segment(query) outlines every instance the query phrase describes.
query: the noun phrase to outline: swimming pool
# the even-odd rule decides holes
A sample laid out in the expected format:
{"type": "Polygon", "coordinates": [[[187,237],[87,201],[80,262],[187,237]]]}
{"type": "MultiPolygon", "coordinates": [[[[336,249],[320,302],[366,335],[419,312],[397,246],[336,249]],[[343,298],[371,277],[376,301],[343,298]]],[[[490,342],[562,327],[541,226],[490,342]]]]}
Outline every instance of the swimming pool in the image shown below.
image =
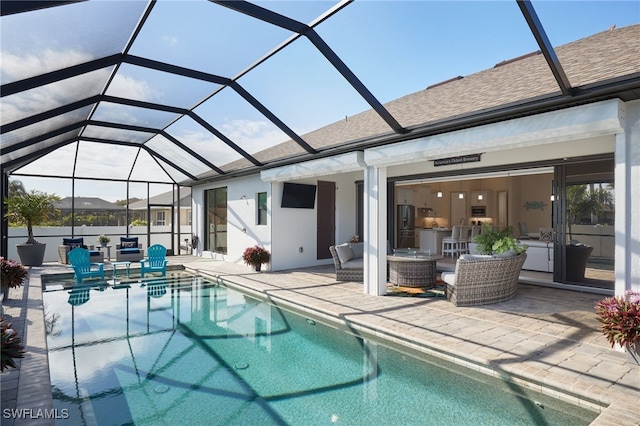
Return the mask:
{"type": "Polygon", "coordinates": [[[442,425],[589,424],[597,414],[461,367],[430,358],[420,359],[388,348],[381,342],[363,339],[310,318],[300,316],[203,278],[174,273],[165,280],[134,281],[116,286],[95,285],[70,291],[48,285],[44,296],[54,408],[68,410],[68,419],[57,419],[57,424],[218,425],[290,424],[295,425],[345,424],[442,425]]]}

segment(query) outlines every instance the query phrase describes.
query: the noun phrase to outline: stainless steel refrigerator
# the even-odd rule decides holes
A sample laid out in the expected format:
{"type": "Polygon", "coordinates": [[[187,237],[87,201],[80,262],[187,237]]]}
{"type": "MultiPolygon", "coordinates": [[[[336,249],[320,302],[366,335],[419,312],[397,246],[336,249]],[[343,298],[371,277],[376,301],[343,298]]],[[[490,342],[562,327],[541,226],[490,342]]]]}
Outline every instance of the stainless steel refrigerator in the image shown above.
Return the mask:
{"type": "Polygon", "coordinates": [[[397,206],[397,215],[396,219],[397,223],[397,248],[406,248],[415,247],[415,214],[416,210],[414,205],[401,204],[397,206]]]}

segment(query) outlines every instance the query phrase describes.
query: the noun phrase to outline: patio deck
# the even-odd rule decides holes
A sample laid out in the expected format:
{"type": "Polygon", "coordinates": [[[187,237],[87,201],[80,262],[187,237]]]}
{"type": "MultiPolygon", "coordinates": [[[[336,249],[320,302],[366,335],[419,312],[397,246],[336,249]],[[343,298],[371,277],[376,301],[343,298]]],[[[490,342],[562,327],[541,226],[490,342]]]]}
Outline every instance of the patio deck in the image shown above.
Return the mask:
{"type": "MultiPolygon", "coordinates": [[[[248,267],[199,257],[177,256],[170,258],[170,265],[183,265],[187,270],[221,278],[235,286],[267,298],[281,306],[288,306],[328,321],[338,321],[361,333],[379,336],[398,346],[402,345],[417,350],[501,377],[571,402],[602,411],[593,425],[638,425],[640,417],[640,367],[627,363],[625,354],[612,350],[598,329],[599,325],[593,312],[593,306],[601,295],[520,284],[515,299],[498,304],[476,307],[457,308],[442,298],[376,297],[363,294],[361,283],[336,282],[333,265],[285,271],[256,273],[248,267]]],[[[26,357],[19,361],[20,369],[10,369],[1,374],[3,425],[28,425],[53,424],[52,420],[41,418],[14,419],[3,416],[7,408],[38,410],[52,408],[40,275],[68,271],[63,265],[47,264],[37,268],[32,268],[28,285],[10,291],[11,300],[3,305],[4,314],[13,321],[15,327],[25,339],[26,357]]]]}

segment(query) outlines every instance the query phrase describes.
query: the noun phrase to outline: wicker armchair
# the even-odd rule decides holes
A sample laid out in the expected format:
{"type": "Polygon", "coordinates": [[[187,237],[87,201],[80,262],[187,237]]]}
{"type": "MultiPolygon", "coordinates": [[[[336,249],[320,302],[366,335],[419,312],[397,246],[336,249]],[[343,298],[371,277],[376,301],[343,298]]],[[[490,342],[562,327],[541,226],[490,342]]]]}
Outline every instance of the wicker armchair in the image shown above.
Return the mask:
{"type": "Polygon", "coordinates": [[[340,260],[335,246],[330,246],[329,249],[333,259],[336,271],[336,281],[343,281],[364,282],[364,273],[363,260],[361,257],[350,260],[343,265],[340,260]]]}
{"type": "Polygon", "coordinates": [[[442,279],[446,284],[447,299],[456,306],[470,306],[496,303],[508,300],[514,297],[517,289],[519,275],[526,258],[526,252],[515,256],[507,257],[488,257],[467,255],[457,259],[455,273],[442,273],[442,279]]]}

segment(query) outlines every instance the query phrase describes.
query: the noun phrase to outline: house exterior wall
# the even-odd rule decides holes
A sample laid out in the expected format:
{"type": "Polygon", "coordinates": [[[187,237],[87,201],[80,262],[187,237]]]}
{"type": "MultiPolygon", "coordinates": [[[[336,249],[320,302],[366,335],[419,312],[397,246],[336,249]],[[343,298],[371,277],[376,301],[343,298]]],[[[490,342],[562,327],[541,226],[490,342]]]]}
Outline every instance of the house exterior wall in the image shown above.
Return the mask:
{"type": "MultiPolygon", "coordinates": [[[[640,220],[638,210],[640,203],[640,188],[630,183],[640,181],[640,101],[626,103],[616,100],[610,100],[430,137],[412,140],[365,150],[363,157],[353,158],[342,155],[339,167],[329,159],[311,161],[302,165],[284,166],[277,171],[263,177],[268,183],[257,177],[232,179],[215,185],[229,187],[229,216],[239,223],[230,225],[228,261],[239,262],[242,250],[252,241],[263,242],[272,250],[272,269],[276,270],[330,263],[324,260],[318,261],[316,250],[316,210],[290,209],[280,208],[283,181],[314,184],[319,180],[336,181],[336,243],[347,241],[355,231],[356,188],[354,182],[367,175],[376,176],[375,169],[379,169],[387,177],[446,171],[455,172],[462,169],[503,165],[616,152],[616,293],[640,284],[640,220]],[[263,232],[254,228],[254,207],[249,208],[237,201],[241,193],[256,194],[257,187],[269,191],[269,224],[263,232]],[[482,162],[461,164],[434,168],[432,160],[482,152],[482,162]],[[247,225],[247,235],[232,235],[232,229],[240,224],[247,225]]],[[[201,230],[202,201],[203,187],[194,188],[194,230],[201,230]]],[[[365,264],[370,271],[378,271],[377,247],[383,247],[379,240],[374,243],[365,264]]],[[[365,178],[365,194],[387,190],[375,184],[376,179],[369,179],[371,187],[367,187],[365,178]]],[[[373,282],[368,288],[372,294],[385,292],[383,286],[373,282]]],[[[380,211],[375,218],[377,224],[386,223],[386,211],[380,211]]],[[[375,239],[381,238],[386,234],[377,228],[375,239]]],[[[385,278],[381,274],[376,274],[380,280],[385,278]]],[[[368,237],[366,229],[364,239],[368,237]]]]}
{"type": "Polygon", "coordinates": [[[247,247],[258,245],[263,247],[273,253],[271,236],[272,220],[272,193],[270,184],[262,181],[257,174],[252,176],[239,178],[196,187],[192,188],[192,231],[200,238],[199,247],[193,254],[236,263],[243,263],[242,254],[247,247]],[[204,250],[206,215],[204,197],[207,190],[226,186],[228,199],[227,232],[227,255],[204,250]],[[257,196],[258,192],[267,192],[268,204],[267,225],[257,225],[257,196]]]}

